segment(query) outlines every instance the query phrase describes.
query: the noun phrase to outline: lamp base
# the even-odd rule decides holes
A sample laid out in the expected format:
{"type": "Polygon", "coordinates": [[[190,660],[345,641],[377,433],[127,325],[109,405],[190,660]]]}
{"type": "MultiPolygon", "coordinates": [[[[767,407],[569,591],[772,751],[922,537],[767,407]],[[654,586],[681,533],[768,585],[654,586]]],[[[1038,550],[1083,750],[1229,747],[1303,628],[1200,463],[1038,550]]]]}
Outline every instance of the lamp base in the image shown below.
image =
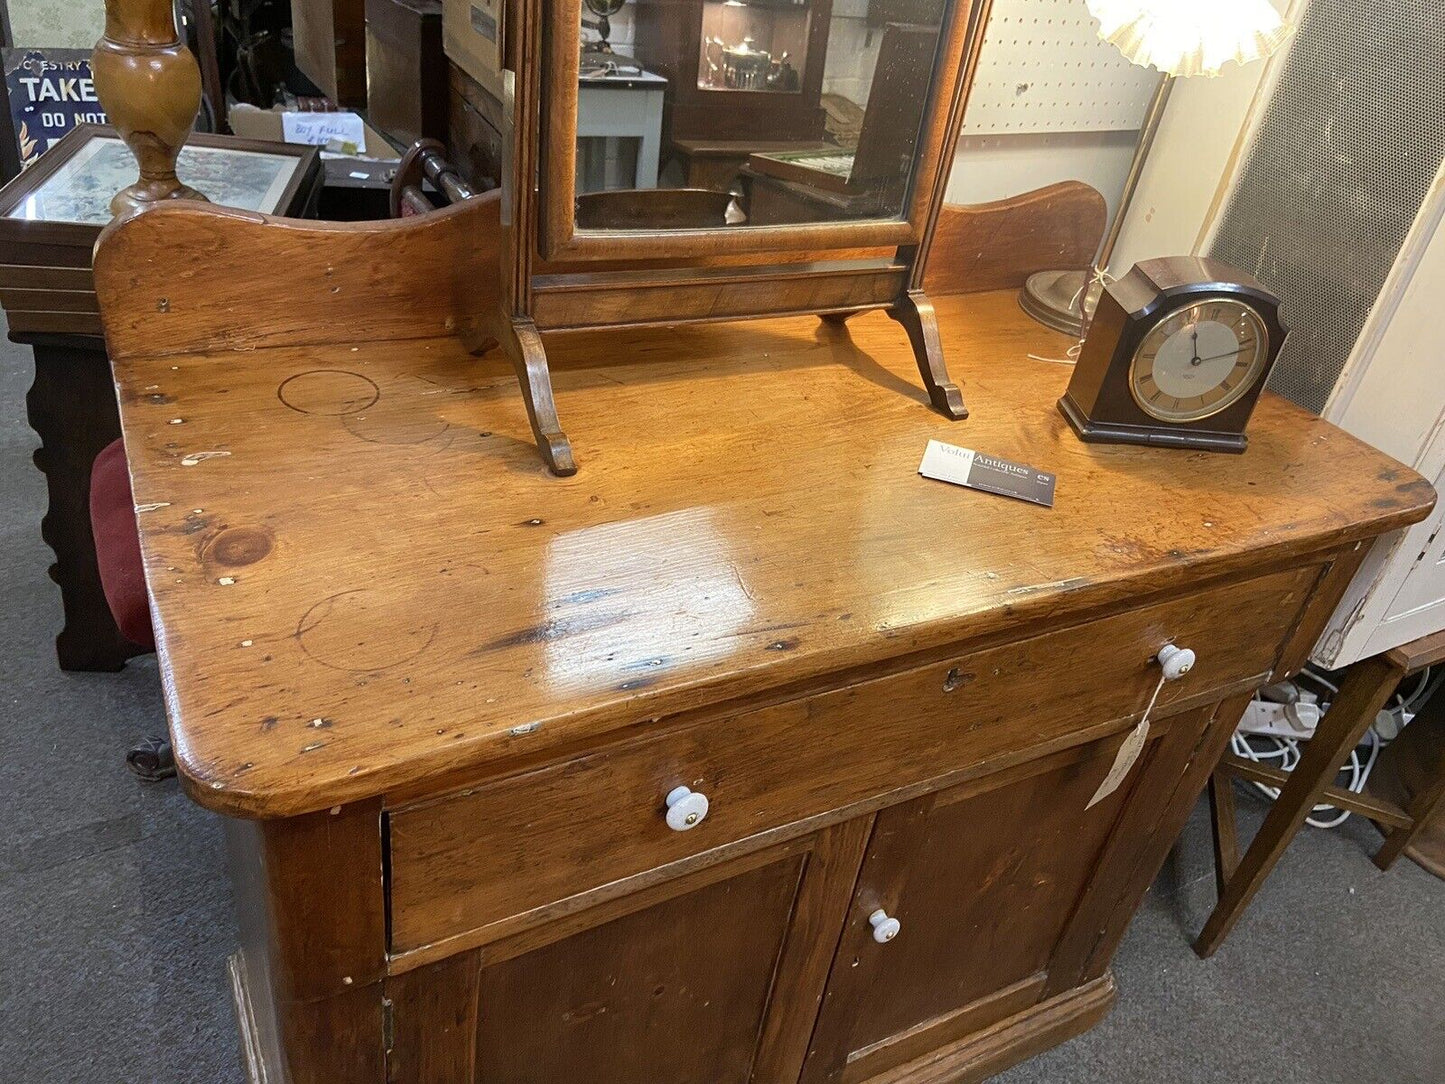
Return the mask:
{"type": "Polygon", "coordinates": [[[119,217],[151,205],[173,199],[182,199],[209,202],[205,194],[179,181],[173,174],[167,178],[144,178],[117,193],[112,199],[109,206],[113,215],[119,217]]]}
{"type": "Polygon", "coordinates": [[[1093,318],[1103,287],[1088,269],[1066,271],[1040,271],[1028,277],[1019,297],[1020,306],[1029,315],[1046,326],[1079,338],[1083,337],[1093,318]]]}

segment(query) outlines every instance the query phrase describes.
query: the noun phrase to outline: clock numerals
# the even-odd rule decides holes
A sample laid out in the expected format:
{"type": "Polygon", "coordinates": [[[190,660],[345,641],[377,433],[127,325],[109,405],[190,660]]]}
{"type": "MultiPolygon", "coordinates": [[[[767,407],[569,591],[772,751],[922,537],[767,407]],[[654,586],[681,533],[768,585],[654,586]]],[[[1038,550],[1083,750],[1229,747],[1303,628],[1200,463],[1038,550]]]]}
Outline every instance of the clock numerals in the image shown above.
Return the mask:
{"type": "Polygon", "coordinates": [[[1147,332],[1135,352],[1131,367],[1131,392],[1142,410],[1159,420],[1180,423],[1201,420],[1228,408],[1255,385],[1263,368],[1267,335],[1262,319],[1254,309],[1239,301],[1220,299],[1190,304],[1166,316],[1147,332]]]}

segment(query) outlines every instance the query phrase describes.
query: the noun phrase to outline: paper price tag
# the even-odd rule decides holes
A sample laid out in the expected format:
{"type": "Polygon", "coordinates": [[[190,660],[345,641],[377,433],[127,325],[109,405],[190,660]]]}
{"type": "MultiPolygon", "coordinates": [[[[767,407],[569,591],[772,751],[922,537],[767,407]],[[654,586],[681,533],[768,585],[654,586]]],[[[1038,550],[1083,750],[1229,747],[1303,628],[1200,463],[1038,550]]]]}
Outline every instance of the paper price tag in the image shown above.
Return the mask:
{"type": "Polygon", "coordinates": [[[1052,507],[1057,476],[1028,466],[930,439],[918,470],[925,477],[1038,504],[1047,507],[1052,507]]]}
{"type": "Polygon", "coordinates": [[[1143,752],[1150,728],[1150,716],[1168,676],[1167,672],[1160,675],[1140,721],[1125,739],[1117,753],[1113,765],[1086,806],[1086,811],[1117,790],[1143,752]]]}
{"type": "Polygon", "coordinates": [[[1125,779],[1143,751],[1148,737],[1150,726],[1147,716],[1131,731],[1122,744],[1109,771],[1086,806],[1087,810],[1115,792],[1125,779]]]}
{"type": "Polygon", "coordinates": [[[283,140],[288,143],[325,147],[347,154],[362,154],[367,150],[362,118],[354,112],[287,112],[282,114],[283,140]]]}

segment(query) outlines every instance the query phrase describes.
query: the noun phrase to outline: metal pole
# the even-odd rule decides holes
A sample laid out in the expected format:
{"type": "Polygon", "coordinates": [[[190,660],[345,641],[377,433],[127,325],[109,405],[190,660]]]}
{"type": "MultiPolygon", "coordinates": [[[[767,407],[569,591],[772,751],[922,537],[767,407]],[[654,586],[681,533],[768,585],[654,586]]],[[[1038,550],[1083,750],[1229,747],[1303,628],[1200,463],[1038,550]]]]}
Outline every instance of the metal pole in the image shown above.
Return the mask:
{"type": "Polygon", "coordinates": [[[1145,116],[1136,150],[1110,228],[1094,265],[1097,271],[1106,271],[1137,189],[1176,79],[1173,75],[1165,74],[1161,80],[1145,116]]]}

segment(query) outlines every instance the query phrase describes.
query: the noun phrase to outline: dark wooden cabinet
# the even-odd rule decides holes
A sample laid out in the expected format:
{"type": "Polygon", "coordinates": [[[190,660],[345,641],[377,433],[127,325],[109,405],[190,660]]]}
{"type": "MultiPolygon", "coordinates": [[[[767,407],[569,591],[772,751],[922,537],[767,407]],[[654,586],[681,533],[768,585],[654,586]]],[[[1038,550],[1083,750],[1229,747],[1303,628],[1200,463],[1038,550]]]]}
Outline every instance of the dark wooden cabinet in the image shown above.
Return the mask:
{"type": "Polygon", "coordinates": [[[442,40],[442,6],[439,0],[366,0],[366,73],[369,96],[368,119],[373,126],[405,148],[422,138],[444,140],[448,133],[448,68],[442,40]]]}
{"type": "Polygon", "coordinates": [[[448,93],[449,97],[447,142],[449,159],[474,187],[493,188],[504,171],[504,141],[499,129],[504,125],[501,105],[455,63],[448,63],[448,93]]]}
{"type": "Polygon", "coordinates": [[[801,3],[782,2],[745,7],[708,0],[637,0],[635,53],[642,65],[668,79],[665,129],[669,140],[816,141],[824,136],[825,118],[821,98],[833,0],[805,0],[801,3]],[[760,28],[775,27],[756,42],[756,47],[780,55],[786,51],[797,70],[798,85],[796,90],[753,90],[707,86],[707,60],[699,47],[706,38],[720,36],[715,16],[746,11],[760,28]]]}
{"type": "Polygon", "coordinates": [[[366,21],[365,0],[291,0],[295,60],[301,72],[342,108],[365,107],[367,102],[366,21]]]}

